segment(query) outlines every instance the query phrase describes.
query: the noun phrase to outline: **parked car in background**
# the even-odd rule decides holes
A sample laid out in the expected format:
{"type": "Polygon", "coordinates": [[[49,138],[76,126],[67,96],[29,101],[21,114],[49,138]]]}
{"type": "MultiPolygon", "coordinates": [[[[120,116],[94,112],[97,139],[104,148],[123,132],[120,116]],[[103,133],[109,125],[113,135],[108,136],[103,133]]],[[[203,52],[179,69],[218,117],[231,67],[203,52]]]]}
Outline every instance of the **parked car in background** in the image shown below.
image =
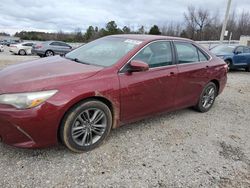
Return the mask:
{"type": "Polygon", "coordinates": [[[250,47],[239,45],[233,45],[227,44],[229,45],[219,45],[209,50],[217,56],[223,59],[228,65],[229,69],[233,69],[242,68],[246,69],[246,71],[250,72],[250,47]]]}
{"type": "Polygon", "coordinates": [[[10,40],[12,41],[7,41],[6,45],[9,46],[13,44],[17,44],[21,42],[20,41],[10,40]]]}
{"type": "Polygon", "coordinates": [[[2,45],[0,45],[0,52],[4,52],[4,46],[2,45]]]}
{"type": "Polygon", "coordinates": [[[5,40],[1,41],[0,40],[0,45],[7,45],[9,43],[5,40]]]}
{"type": "Polygon", "coordinates": [[[63,56],[49,57],[8,67],[0,71],[0,136],[3,142],[17,147],[30,148],[44,147],[53,145],[60,141],[71,150],[75,152],[81,152],[90,150],[101,144],[109,134],[111,129],[156,114],[188,107],[194,107],[201,112],[206,112],[211,109],[217,96],[223,91],[227,80],[227,66],[225,62],[191,40],[164,36],[144,35],[116,35],[104,37],[86,44],[63,56]]]}
{"type": "Polygon", "coordinates": [[[9,51],[14,54],[21,55],[30,55],[31,53],[32,46],[35,44],[32,42],[22,42],[24,43],[15,44],[11,44],[9,48],[9,51]]]}
{"type": "Polygon", "coordinates": [[[32,54],[39,55],[37,56],[43,57],[47,57],[57,55],[64,55],[72,50],[72,47],[68,44],[64,42],[58,41],[48,41],[46,42],[41,43],[34,45],[33,44],[32,53],[32,54]]]}

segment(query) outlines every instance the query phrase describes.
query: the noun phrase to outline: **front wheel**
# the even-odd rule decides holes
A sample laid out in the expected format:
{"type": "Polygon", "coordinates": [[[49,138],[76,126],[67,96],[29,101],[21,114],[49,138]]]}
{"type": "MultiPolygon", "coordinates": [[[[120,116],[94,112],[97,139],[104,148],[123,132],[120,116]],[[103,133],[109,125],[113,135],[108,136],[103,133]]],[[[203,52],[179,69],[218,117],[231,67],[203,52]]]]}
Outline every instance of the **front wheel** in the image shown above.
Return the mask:
{"type": "Polygon", "coordinates": [[[206,112],[210,110],[210,109],[213,105],[218,92],[217,89],[216,85],[212,82],[211,82],[207,84],[204,88],[201,94],[198,102],[196,106],[195,107],[198,111],[202,112],[206,112]]]}
{"type": "Polygon", "coordinates": [[[22,49],[18,51],[20,52],[18,54],[23,56],[26,55],[26,51],[22,49]]]}
{"type": "Polygon", "coordinates": [[[110,109],[103,103],[99,101],[95,100],[88,100],[77,105],[69,111],[64,119],[60,128],[60,137],[64,144],[67,148],[74,152],[80,152],[89,151],[95,148],[101,144],[105,139],[108,135],[111,129],[112,125],[112,115],[110,109]]]}

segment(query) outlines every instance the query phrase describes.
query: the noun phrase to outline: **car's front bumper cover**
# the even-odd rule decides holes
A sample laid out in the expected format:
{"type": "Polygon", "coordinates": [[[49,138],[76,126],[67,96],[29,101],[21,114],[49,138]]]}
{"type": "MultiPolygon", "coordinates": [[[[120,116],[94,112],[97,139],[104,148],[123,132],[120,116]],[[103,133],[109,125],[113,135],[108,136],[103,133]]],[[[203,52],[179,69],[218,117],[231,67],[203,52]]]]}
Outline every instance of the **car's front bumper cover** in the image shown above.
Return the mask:
{"type": "Polygon", "coordinates": [[[36,148],[45,147],[49,146],[54,145],[58,142],[57,139],[57,133],[60,122],[60,109],[53,105],[46,103],[35,108],[24,110],[18,110],[11,107],[3,106],[5,105],[0,105],[0,135],[1,141],[5,143],[16,147],[29,148],[36,148]]]}

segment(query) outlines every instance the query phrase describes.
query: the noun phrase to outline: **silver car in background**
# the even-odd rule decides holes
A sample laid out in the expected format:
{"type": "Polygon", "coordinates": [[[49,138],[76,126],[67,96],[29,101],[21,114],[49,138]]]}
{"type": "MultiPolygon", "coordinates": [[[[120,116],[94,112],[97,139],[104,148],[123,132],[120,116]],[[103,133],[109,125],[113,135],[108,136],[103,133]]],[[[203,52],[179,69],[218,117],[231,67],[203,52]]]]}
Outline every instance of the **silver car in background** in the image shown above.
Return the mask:
{"type": "Polygon", "coordinates": [[[32,46],[35,44],[32,42],[22,42],[24,43],[12,44],[9,46],[9,51],[14,54],[19,55],[30,55],[31,53],[32,46]]]}
{"type": "Polygon", "coordinates": [[[72,47],[66,43],[65,42],[57,41],[45,41],[47,42],[37,43],[37,44],[32,46],[32,51],[31,49],[32,54],[37,55],[41,57],[47,57],[57,55],[64,55],[72,50],[72,47]]]}
{"type": "Polygon", "coordinates": [[[0,44],[0,52],[4,52],[4,46],[0,44]]]}

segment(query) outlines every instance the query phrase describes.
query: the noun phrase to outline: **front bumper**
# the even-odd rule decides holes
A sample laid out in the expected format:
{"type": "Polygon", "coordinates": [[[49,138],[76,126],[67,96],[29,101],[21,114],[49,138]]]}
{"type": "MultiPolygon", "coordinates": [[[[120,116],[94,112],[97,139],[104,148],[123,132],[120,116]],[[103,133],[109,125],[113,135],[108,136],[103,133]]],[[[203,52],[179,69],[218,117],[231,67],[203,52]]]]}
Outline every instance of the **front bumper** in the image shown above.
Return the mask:
{"type": "Polygon", "coordinates": [[[60,122],[61,114],[60,108],[56,106],[52,105],[48,103],[45,103],[35,108],[24,110],[18,110],[14,108],[4,105],[0,105],[0,135],[1,141],[5,143],[16,147],[27,148],[38,148],[45,147],[57,144],[57,133],[60,122]]]}
{"type": "Polygon", "coordinates": [[[11,48],[10,47],[9,52],[16,54],[20,53],[18,52],[20,51],[16,48],[11,48]]]}

